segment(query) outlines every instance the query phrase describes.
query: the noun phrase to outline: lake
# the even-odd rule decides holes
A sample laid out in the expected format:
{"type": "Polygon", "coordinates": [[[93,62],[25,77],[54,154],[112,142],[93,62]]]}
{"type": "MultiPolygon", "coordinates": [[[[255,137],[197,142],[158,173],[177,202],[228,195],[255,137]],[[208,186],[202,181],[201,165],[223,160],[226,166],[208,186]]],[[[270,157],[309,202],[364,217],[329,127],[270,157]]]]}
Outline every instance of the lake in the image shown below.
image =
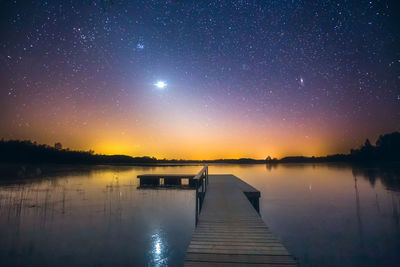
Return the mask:
{"type": "MultiPolygon", "coordinates": [[[[195,195],[193,190],[171,189],[140,189],[136,175],[150,173],[197,173],[202,166],[143,167],[111,166],[51,166],[39,167],[1,166],[2,176],[16,175],[21,178],[32,176],[10,184],[9,180],[0,184],[0,266],[179,266],[183,264],[184,255],[195,227],[195,195]]],[[[216,164],[208,166],[210,174],[234,174],[261,191],[260,214],[272,232],[304,266],[400,266],[400,172],[397,166],[375,167],[363,167],[340,164],[319,164],[241,165],[216,164]]]]}

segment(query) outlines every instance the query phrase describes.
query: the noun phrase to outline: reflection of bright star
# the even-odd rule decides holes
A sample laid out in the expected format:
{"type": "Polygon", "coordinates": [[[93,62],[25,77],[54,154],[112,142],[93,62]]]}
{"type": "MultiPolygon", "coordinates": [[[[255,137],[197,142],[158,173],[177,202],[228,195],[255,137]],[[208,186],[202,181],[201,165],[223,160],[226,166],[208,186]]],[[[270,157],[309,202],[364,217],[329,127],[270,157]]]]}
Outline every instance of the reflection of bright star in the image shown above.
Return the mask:
{"type": "Polygon", "coordinates": [[[160,243],[158,240],[157,243],[155,245],[155,251],[157,255],[161,254],[161,250],[160,243]]]}
{"type": "Polygon", "coordinates": [[[167,85],[164,81],[158,81],[154,84],[157,88],[161,89],[165,88],[167,85]]]}

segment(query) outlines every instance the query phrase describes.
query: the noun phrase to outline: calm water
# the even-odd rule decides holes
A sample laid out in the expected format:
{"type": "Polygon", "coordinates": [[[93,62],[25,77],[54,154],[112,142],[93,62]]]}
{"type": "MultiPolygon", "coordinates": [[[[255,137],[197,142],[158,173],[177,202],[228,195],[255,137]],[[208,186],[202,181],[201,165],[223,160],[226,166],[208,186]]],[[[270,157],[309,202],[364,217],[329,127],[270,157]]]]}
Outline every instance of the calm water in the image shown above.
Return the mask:
{"type": "MultiPolygon", "coordinates": [[[[137,175],[145,173],[195,173],[200,170],[200,166],[175,167],[98,167],[89,169],[74,167],[68,171],[45,175],[37,169],[38,177],[21,183],[0,185],[0,266],[128,266],[178,266],[182,264],[186,247],[189,243],[194,226],[194,191],[174,189],[162,190],[137,189],[138,183],[137,175]]],[[[372,168],[359,168],[342,165],[281,165],[269,168],[264,165],[210,165],[210,173],[233,173],[261,191],[260,214],[272,231],[299,260],[303,266],[400,266],[400,260],[400,171],[393,167],[384,169],[372,168]]],[[[8,170],[3,166],[3,173],[14,173],[8,170]]]]}

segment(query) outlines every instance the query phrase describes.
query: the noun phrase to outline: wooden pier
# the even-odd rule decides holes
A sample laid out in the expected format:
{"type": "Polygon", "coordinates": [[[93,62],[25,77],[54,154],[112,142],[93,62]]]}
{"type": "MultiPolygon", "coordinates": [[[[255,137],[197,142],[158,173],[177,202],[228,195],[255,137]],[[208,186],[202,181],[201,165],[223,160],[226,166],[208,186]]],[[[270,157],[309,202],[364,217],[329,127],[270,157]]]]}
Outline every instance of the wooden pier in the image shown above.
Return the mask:
{"type": "Polygon", "coordinates": [[[261,218],[257,211],[260,192],[238,178],[232,175],[208,175],[209,184],[202,205],[201,211],[199,215],[198,222],[185,256],[184,266],[278,266],[287,267],[296,266],[296,262],[286,249],[272,234],[261,218]]]}
{"type": "Polygon", "coordinates": [[[189,179],[189,183],[196,191],[195,221],[196,227],[185,255],[184,266],[253,266],[290,267],[297,266],[297,262],[280,242],[272,234],[259,215],[259,204],[260,192],[240,179],[231,174],[221,175],[209,175],[207,165],[196,175],[140,175],[141,184],[160,184],[160,179],[172,179],[168,182],[175,184],[181,184],[180,179],[189,179]]]}

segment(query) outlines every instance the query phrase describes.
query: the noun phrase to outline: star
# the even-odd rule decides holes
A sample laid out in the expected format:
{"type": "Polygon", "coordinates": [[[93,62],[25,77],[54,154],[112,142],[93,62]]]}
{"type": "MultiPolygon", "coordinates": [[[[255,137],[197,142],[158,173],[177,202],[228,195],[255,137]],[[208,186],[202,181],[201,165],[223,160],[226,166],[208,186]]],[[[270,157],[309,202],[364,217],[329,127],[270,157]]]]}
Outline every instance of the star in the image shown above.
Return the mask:
{"type": "Polygon", "coordinates": [[[301,76],[300,78],[300,85],[303,86],[304,86],[304,80],[301,76]]]}
{"type": "Polygon", "coordinates": [[[144,50],[145,47],[143,43],[138,43],[136,47],[137,50],[144,50]]]}
{"type": "Polygon", "coordinates": [[[154,84],[157,88],[162,89],[163,89],[167,86],[166,82],[162,81],[158,81],[154,84]]]}

